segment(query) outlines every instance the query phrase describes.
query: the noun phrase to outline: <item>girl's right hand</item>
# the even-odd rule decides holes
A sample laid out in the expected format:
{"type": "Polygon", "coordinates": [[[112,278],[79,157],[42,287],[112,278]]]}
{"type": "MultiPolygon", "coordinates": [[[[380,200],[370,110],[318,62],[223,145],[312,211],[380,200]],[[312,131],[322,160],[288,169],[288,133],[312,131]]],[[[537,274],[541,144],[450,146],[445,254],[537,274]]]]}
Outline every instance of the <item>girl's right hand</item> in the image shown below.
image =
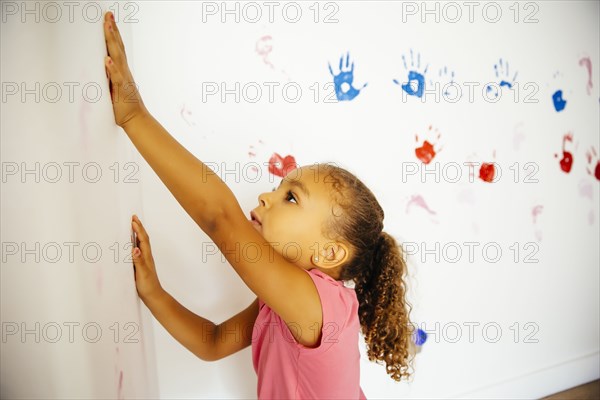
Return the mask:
{"type": "Polygon", "coordinates": [[[104,60],[107,77],[109,80],[109,85],[116,124],[124,129],[126,124],[139,116],[142,116],[148,113],[132,75],[128,65],[124,45],[115,21],[112,12],[106,12],[104,22],[104,31],[106,44],[108,55],[104,60]]]}
{"type": "Polygon", "coordinates": [[[132,251],[136,287],[139,295],[142,300],[161,294],[164,290],[161,286],[157,275],[149,241],[149,237],[138,217],[135,214],[132,218],[132,228],[137,236],[137,242],[132,251]]]}

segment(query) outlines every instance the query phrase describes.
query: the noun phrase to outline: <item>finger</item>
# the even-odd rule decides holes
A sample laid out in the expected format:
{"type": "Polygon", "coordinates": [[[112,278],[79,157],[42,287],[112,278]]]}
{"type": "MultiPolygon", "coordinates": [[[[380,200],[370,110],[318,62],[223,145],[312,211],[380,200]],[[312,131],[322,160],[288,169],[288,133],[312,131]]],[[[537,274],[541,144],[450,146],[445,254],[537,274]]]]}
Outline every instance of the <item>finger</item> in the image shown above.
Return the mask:
{"type": "Polygon", "coordinates": [[[140,251],[139,247],[133,247],[132,250],[132,257],[134,261],[134,265],[137,264],[139,265],[140,259],[141,261],[140,255],[141,257],[141,249],[140,251]]]}
{"type": "MultiPolygon", "coordinates": [[[[143,266],[144,269],[150,266],[152,263],[153,258],[149,241],[145,239],[139,234],[138,235],[139,244],[133,248],[132,255],[134,260],[134,264],[141,266],[143,266]]],[[[132,225],[137,226],[133,229],[140,229],[135,222],[132,222],[132,225]]]]}
{"type": "Polygon", "coordinates": [[[124,55],[124,49],[122,49],[115,31],[113,24],[109,21],[104,21],[105,42],[108,54],[112,59],[118,62],[123,59],[126,59],[124,55]]]}
{"type": "Polygon", "coordinates": [[[114,18],[114,14],[110,11],[105,14],[105,20],[110,23],[118,44],[123,51],[123,53],[126,59],[126,57],[125,48],[118,27],[114,18]]]}
{"type": "Polygon", "coordinates": [[[109,78],[113,85],[110,86],[111,94],[114,101],[116,96],[111,92],[116,91],[118,92],[115,94],[120,94],[123,88],[124,80],[123,74],[121,69],[117,65],[115,60],[111,57],[107,56],[105,59],[105,65],[108,70],[109,78]]]}
{"type": "Polygon", "coordinates": [[[132,225],[135,232],[136,232],[139,243],[141,244],[145,242],[149,242],[149,237],[146,231],[141,223],[137,218],[132,221],[132,225]]]}

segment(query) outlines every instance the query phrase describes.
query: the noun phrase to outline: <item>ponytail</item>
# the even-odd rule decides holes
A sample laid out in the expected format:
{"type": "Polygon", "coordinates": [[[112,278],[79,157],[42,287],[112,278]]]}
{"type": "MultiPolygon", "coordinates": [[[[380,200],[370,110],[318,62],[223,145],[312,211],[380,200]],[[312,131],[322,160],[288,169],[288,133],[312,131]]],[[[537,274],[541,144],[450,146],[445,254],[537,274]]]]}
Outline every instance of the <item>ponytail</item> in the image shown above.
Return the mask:
{"type": "Polygon", "coordinates": [[[409,315],[412,308],[405,300],[406,290],[404,277],[407,272],[403,249],[392,236],[383,231],[384,212],[374,195],[356,176],[345,169],[327,164],[319,164],[320,170],[325,172],[325,182],[330,183],[335,206],[341,209],[328,223],[327,230],[331,237],[341,237],[351,245],[353,256],[341,269],[337,279],[353,282],[359,306],[359,319],[367,346],[367,354],[370,361],[385,362],[387,372],[396,382],[411,375],[408,371],[414,354],[411,338],[414,328],[410,322],[409,315]]]}
{"type": "Polygon", "coordinates": [[[359,318],[367,346],[367,354],[370,361],[385,362],[387,372],[395,381],[400,381],[403,376],[409,377],[408,367],[410,342],[412,335],[412,327],[409,323],[409,313],[412,308],[409,304],[405,305],[405,296],[406,290],[403,278],[407,270],[402,248],[392,236],[382,231],[373,244],[372,253],[368,267],[363,269],[364,273],[355,279],[355,289],[359,303],[359,318]]]}

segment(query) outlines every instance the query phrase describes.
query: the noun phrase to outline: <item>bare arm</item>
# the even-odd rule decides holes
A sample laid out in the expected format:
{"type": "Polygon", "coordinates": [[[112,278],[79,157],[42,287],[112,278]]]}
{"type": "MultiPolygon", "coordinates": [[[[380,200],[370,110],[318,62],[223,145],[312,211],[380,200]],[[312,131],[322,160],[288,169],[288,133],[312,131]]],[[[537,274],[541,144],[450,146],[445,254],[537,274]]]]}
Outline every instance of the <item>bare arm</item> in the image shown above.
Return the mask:
{"type": "Polygon", "coordinates": [[[146,112],[125,124],[123,128],[134,145],[176,199],[195,222],[206,232],[214,229],[213,222],[217,217],[220,206],[223,202],[230,203],[235,200],[237,202],[233,193],[225,183],[205,164],[193,155],[171,136],[151,114],[146,112]]]}
{"type": "Polygon", "coordinates": [[[226,321],[218,325],[193,313],[179,303],[166,291],[162,291],[160,294],[143,300],[154,316],[169,333],[180,343],[199,358],[205,361],[216,361],[235,353],[249,346],[251,342],[254,323],[258,314],[258,298],[244,310],[226,321]]]}

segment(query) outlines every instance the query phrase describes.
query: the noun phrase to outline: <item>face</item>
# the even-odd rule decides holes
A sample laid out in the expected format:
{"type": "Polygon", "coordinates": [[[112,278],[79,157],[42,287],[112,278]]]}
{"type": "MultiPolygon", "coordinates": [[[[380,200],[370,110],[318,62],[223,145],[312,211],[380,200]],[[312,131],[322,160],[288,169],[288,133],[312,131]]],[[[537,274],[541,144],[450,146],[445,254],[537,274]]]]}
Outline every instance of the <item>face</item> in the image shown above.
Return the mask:
{"type": "Polygon", "coordinates": [[[340,261],[338,257],[348,249],[341,249],[324,236],[321,231],[324,224],[331,216],[333,204],[329,192],[330,186],[317,174],[315,167],[302,167],[289,172],[281,181],[278,187],[271,192],[263,193],[258,197],[259,206],[251,211],[251,219],[254,226],[273,247],[289,261],[305,269],[311,269],[316,267],[320,269],[330,269],[335,263],[327,263],[327,259],[340,261]],[[318,255],[318,261],[313,258],[318,255]]]}

